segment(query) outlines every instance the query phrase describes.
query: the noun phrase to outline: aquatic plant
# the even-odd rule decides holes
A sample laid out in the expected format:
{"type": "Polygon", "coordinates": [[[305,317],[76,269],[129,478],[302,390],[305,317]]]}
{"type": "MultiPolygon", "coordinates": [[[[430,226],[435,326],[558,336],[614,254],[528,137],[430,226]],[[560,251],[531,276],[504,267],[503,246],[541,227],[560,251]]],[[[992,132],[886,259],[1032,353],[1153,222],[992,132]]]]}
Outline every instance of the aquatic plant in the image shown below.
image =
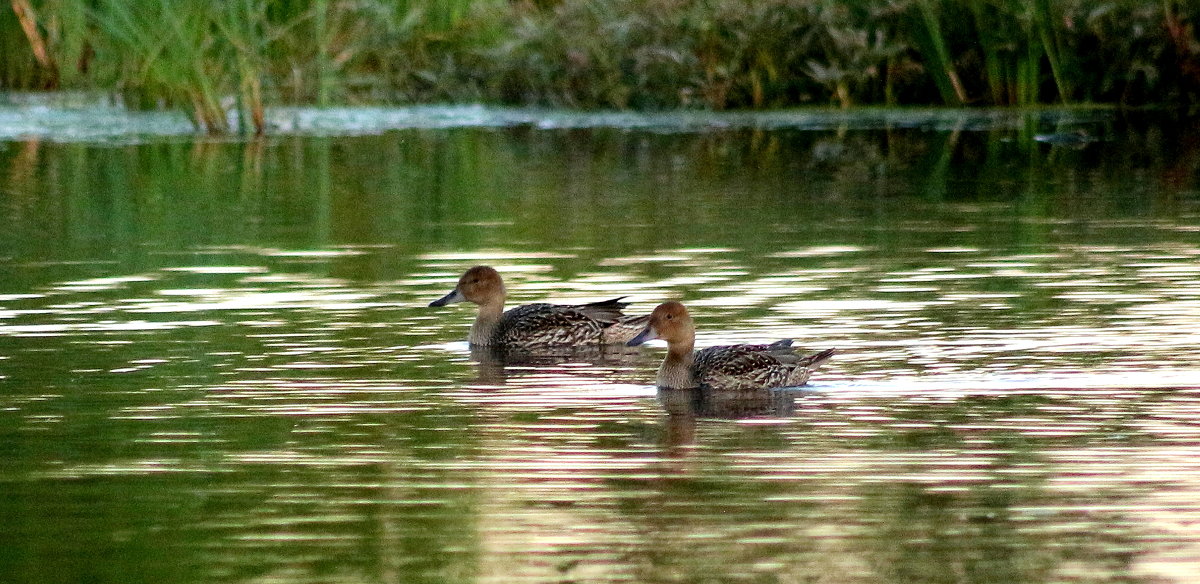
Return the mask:
{"type": "Polygon", "coordinates": [[[87,12],[89,3],[85,0],[45,0],[36,4],[31,0],[11,0],[12,11],[0,10],[0,88],[11,87],[42,89],[55,89],[72,86],[92,68],[92,47],[89,41],[87,12]]]}
{"type": "Polygon", "coordinates": [[[264,0],[237,0],[216,11],[203,4],[173,0],[160,0],[153,2],[128,2],[121,0],[101,0],[93,14],[103,40],[97,48],[98,55],[123,63],[118,88],[142,100],[188,107],[196,126],[211,133],[223,133],[231,128],[223,99],[232,96],[236,99],[239,125],[246,129],[248,117],[257,132],[263,131],[262,75],[264,46],[265,4],[264,0]]]}
{"type": "Polygon", "coordinates": [[[439,101],[478,101],[590,108],[763,108],[815,104],[867,104],[1030,105],[1046,103],[1194,104],[1200,96],[1200,44],[1195,27],[1200,5],[1172,0],[1150,3],[1133,0],[757,0],[231,0],[219,10],[187,0],[10,0],[11,9],[0,10],[0,89],[92,88],[121,94],[134,107],[183,107],[199,127],[210,132],[265,130],[263,110],[268,104],[399,103],[439,101]]]}
{"type": "MultiPolygon", "coordinates": [[[[871,12],[871,6],[863,4],[858,11],[849,11],[844,4],[826,2],[818,8],[815,32],[818,58],[810,58],[807,62],[806,72],[816,81],[831,91],[839,104],[844,108],[850,106],[854,100],[852,96],[855,87],[861,87],[895,69],[896,59],[906,48],[904,44],[895,41],[896,31],[887,25],[887,19],[877,17],[881,14],[871,12]]],[[[894,97],[891,84],[896,80],[889,76],[886,101],[892,104],[894,97]]]]}

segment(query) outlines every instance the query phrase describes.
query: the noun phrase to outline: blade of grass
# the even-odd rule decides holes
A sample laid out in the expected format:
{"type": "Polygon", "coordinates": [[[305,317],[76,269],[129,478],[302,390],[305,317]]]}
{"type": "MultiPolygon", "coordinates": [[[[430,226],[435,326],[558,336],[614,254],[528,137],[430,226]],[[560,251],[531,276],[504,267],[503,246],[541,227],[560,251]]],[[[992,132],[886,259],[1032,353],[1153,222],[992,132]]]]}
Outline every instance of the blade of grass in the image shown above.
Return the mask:
{"type": "Polygon", "coordinates": [[[913,28],[916,33],[918,49],[927,62],[929,71],[945,105],[960,106],[967,101],[964,89],[955,71],[952,58],[941,30],[940,18],[933,0],[917,0],[916,5],[917,14],[913,28]]]}
{"type": "Polygon", "coordinates": [[[1034,0],[1034,26],[1037,30],[1043,50],[1050,65],[1052,75],[1061,100],[1065,104],[1070,103],[1071,91],[1065,76],[1064,68],[1060,56],[1066,54],[1059,50],[1058,43],[1053,26],[1055,21],[1049,5],[1049,0],[1034,0]]]}
{"type": "Polygon", "coordinates": [[[58,67],[48,50],[46,41],[38,27],[36,12],[28,0],[12,0],[11,5],[14,13],[29,43],[31,52],[39,65],[56,76],[58,67]]]}

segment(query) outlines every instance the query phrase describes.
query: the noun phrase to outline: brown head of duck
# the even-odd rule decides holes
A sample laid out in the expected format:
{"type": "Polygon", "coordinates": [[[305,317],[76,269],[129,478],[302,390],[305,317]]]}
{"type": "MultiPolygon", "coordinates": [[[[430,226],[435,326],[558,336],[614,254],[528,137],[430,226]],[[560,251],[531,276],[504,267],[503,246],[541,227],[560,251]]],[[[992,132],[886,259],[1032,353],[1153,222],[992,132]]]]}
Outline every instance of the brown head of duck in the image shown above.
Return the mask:
{"type": "Polygon", "coordinates": [[[692,371],[694,357],[695,329],[693,321],[688,311],[679,301],[669,301],[656,307],[650,316],[647,326],[635,337],[627,342],[627,346],[636,346],[653,339],[661,339],[667,342],[668,352],[658,372],[657,385],[661,387],[678,388],[696,387],[692,371]]]}
{"type": "Polygon", "coordinates": [[[464,301],[471,302],[479,306],[479,315],[472,326],[468,339],[469,343],[479,345],[486,344],[491,332],[502,315],[507,294],[501,275],[493,267],[480,265],[470,268],[460,278],[456,286],[451,292],[429,304],[431,308],[464,301]]]}

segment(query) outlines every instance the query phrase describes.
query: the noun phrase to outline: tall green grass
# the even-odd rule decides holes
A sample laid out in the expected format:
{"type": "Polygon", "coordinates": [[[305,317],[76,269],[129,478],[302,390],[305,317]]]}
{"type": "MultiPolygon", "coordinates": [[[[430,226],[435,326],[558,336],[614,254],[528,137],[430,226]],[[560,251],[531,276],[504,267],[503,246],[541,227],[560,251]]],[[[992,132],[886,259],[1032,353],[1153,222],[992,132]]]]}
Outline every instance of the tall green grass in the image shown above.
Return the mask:
{"type": "Polygon", "coordinates": [[[54,89],[75,87],[94,68],[88,14],[89,4],[88,0],[10,0],[0,11],[0,89],[7,87],[35,89],[54,89]]]}
{"type": "Polygon", "coordinates": [[[119,92],[133,106],[186,108],[199,128],[212,132],[265,132],[263,110],[270,104],[400,103],[462,100],[591,108],[763,108],[813,104],[863,104],[1032,105],[1050,103],[1190,104],[1200,101],[1200,4],[1164,0],[1158,4],[1131,0],[530,0],[231,0],[219,6],[186,0],[11,0],[0,12],[0,90],[86,88],[119,92]]]}
{"type": "Polygon", "coordinates": [[[230,88],[230,65],[220,53],[226,48],[213,41],[214,24],[205,6],[184,1],[160,0],[154,2],[134,3],[117,0],[102,0],[94,13],[98,28],[104,32],[105,43],[99,51],[122,56],[121,89],[139,93],[148,103],[159,99],[171,105],[186,105],[198,126],[212,133],[226,132],[229,126],[227,116],[221,100],[230,88]]]}

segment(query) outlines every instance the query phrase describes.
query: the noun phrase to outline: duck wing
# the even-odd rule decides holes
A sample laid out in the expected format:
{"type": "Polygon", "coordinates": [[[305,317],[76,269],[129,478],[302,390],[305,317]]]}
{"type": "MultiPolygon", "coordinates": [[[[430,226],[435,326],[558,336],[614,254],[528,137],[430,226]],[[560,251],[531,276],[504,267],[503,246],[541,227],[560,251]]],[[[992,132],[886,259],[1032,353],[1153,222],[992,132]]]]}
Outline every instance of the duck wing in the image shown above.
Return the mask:
{"type": "Polygon", "coordinates": [[[791,339],[766,345],[734,345],[711,347],[696,352],[694,363],[694,374],[699,383],[715,389],[737,389],[782,387],[804,385],[812,370],[834,354],[833,348],[804,358],[798,355],[791,349],[791,339]]]}
{"type": "Polygon", "coordinates": [[[771,387],[784,378],[779,373],[785,364],[767,351],[767,345],[729,345],[705,348],[696,353],[694,363],[694,378],[703,386],[707,386],[717,389],[742,389],[771,387]]]}
{"type": "Polygon", "coordinates": [[[493,334],[493,344],[499,346],[567,345],[600,341],[603,327],[597,320],[571,306],[565,306],[546,303],[537,303],[515,307],[505,312],[502,316],[493,334]]]}
{"type": "Polygon", "coordinates": [[[579,305],[562,305],[546,303],[537,303],[518,306],[503,313],[492,337],[492,344],[500,346],[515,346],[534,347],[546,345],[573,345],[597,343],[623,343],[636,336],[648,323],[649,315],[627,316],[620,311],[630,304],[620,298],[579,305]]]}
{"type": "Polygon", "coordinates": [[[623,301],[624,296],[608,300],[580,305],[564,306],[557,306],[560,310],[577,312],[597,322],[603,329],[602,342],[608,344],[623,344],[637,336],[646,326],[649,321],[649,314],[634,316],[627,316],[622,311],[631,304],[623,301]]]}
{"type": "Polygon", "coordinates": [[[591,318],[604,327],[604,342],[624,344],[643,330],[650,321],[650,314],[642,314],[632,318],[622,312],[631,302],[622,302],[626,296],[620,296],[615,299],[598,302],[592,302],[582,305],[563,307],[573,309],[591,318]]]}

